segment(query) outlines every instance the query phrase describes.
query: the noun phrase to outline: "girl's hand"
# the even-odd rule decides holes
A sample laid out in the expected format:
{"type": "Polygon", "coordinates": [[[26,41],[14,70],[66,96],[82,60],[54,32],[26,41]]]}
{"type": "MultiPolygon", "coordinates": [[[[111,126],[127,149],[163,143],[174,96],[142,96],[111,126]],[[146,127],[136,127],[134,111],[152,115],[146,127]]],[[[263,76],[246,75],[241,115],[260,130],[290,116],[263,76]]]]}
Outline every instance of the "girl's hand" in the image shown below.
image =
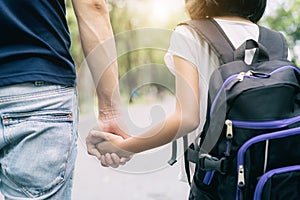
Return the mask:
{"type": "Polygon", "coordinates": [[[120,157],[116,154],[115,153],[111,154],[105,153],[106,154],[101,154],[97,148],[98,144],[104,141],[103,137],[94,136],[93,132],[100,132],[102,131],[109,132],[120,135],[124,137],[128,137],[124,131],[122,130],[126,130],[126,128],[121,117],[118,115],[114,116],[112,116],[106,117],[98,121],[98,124],[91,130],[90,131],[86,139],[87,152],[91,155],[97,157],[97,159],[101,161],[101,165],[105,167],[111,167],[115,168],[125,164],[132,158],[130,157],[120,157]]]}
{"type": "MultiPolygon", "coordinates": [[[[105,155],[106,158],[107,156],[107,154],[115,154],[120,157],[125,158],[130,158],[133,154],[133,153],[126,151],[122,149],[122,144],[124,141],[124,139],[120,136],[113,134],[105,132],[102,132],[94,130],[90,132],[91,136],[99,140],[103,139],[101,140],[103,141],[97,144],[96,145],[97,150],[99,151],[101,155],[105,155]]],[[[100,158],[103,159],[103,158],[104,157],[100,158]]]]}

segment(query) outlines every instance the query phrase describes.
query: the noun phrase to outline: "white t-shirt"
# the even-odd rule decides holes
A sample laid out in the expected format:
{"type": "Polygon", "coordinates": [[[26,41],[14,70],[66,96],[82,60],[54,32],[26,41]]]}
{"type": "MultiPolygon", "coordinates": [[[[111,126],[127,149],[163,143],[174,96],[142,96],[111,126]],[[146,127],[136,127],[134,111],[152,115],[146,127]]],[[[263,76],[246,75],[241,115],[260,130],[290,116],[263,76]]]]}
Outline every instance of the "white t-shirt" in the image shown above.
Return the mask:
{"type": "MultiPolygon", "coordinates": [[[[199,80],[200,108],[199,106],[200,114],[200,123],[197,129],[193,132],[188,135],[189,139],[189,142],[193,142],[196,135],[196,133],[201,133],[205,122],[207,109],[207,105],[208,85],[210,76],[215,69],[220,65],[219,60],[215,54],[211,49],[206,41],[199,37],[196,31],[185,25],[177,26],[171,37],[170,46],[166,55],[165,56],[165,63],[172,72],[174,69],[174,63],[173,56],[175,55],[185,59],[194,65],[198,72],[199,80]]],[[[259,34],[259,27],[255,24],[245,22],[233,21],[219,19],[215,19],[220,26],[236,49],[248,39],[252,39],[258,42],[259,34]]],[[[252,61],[253,57],[254,51],[250,51],[246,53],[245,60],[248,63],[252,61]]],[[[186,180],[184,171],[184,167],[180,175],[180,180],[186,180]]]]}

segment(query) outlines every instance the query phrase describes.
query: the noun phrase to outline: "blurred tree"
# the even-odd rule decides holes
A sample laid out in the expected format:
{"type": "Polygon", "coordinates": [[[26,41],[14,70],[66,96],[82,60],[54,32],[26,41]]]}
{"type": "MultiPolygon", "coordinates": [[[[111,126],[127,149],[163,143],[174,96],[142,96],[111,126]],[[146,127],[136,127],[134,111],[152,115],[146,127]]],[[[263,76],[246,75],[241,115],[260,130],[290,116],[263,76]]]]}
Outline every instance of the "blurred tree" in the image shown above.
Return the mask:
{"type": "MultiPolygon", "coordinates": [[[[157,65],[165,69],[163,58],[168,48],[170,35],[172,31],[178,23],[185,20],[186,18],[183,7],[170,6],[169,4],[174,2],[174,0],[166,0],[162,1],[158,0],[109,0],[108,4],[110,11],[111,22],[115,36],[118,54],[119,74],[121,79],[129,73],[134,73],[134,76],[130,76],[130,79],[124,78],[127,82],[120,85],[122,93],[122,95],[129,96],[131,91],[144,80],[151,82],[151,79],[157,79],[159,78],[169,82],[168,85],[174,85],[174,77],[167,71],[156,68],[150,73],[146,73],[142,70],[131,71],[134,69],[139,68],[144,65],[157,65]],[[153,48],[149,47],[151,46],[151,41],[153,44],[153,48]],[[147,47],[143,48],[145,44],[147,47]]],[[[83,62],[83,55],[75,16],[71,4],[71,0],[66,0],[67,16],[72,42],[71,51],[78,71],[83,62]]],[[[79,91],[81,87],[87,89],[87,81],[79,81],[79,91]],[[84,86],[81,85],[85,82],[84,86]]],[[[86,77],[83,79],[88,79],[88,75],[80,71],[80,75],[86,77]]],[[[89,97],[82,97],[85,98],[90,98],[90,94],[89,97]]]]}
{"type": "Polygon", "coordinates": [[[292,1],[288,1],[284,2],[272,13],[268,16],[266,17],[265,21],[269,27],[276,30],[284,32],[288,42],[291,52],[294,56],[294,53],[295,55],[294,48],[296,44],[300,39],[300,11],[299,13],[300,7],[300,1],[298,0],[294,0],[292,1]]]}
{"type": "Polygon", "coordinates": [[[292,1],[291,1],[287,4],[283,4],[272,14],[269,15],[271,16],[266,17],[266,21],[269,26],[274,29],[285,32],[286,33],[289,40],[290,44],[294,44],[296,40],[300,40],[300,11],[299,13],[300,7],[300,1],[296,0],[292,1]]]}
{"type": "Polygon", "coordinates": [[[127,83],[120,84],[122,94],[128,97],[128,96],[136,87],[140,87],[141,83],[153,80],[155,81],[160,78],[169,83],[166,83],[174,88],[174,78],[168,70],[167,74],[162,68],[165,68],[163,59],[169,45],[169,41],[172,30],[175,28],[176,24],[186,19],[183,7],[172,7],[168,4],[175,2],[172,0],[167,0],[163,1],[155,0],[109,0],[110,15],[112,24],[116,38],[117,49],[119,57],[118,58],[120,79],[122,79],[127,83]],[[148,66],[153,65],[160,66],[161,68],[153,67],[153,70],[147,73],[143,70],[143,66],[148,66]],[[126,76],[132,77],[128,79],[126,76]],[[133,69],[140,68],[137,70],[133,69]]]}

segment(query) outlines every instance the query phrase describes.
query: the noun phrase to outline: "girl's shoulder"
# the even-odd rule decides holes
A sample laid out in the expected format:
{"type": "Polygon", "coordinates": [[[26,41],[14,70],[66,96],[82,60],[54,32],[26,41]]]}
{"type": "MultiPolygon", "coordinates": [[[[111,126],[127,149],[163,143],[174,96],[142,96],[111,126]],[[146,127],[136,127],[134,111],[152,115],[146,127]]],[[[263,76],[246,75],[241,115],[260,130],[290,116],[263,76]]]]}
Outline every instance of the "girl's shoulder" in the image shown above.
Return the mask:
{"type": "Polygon", "coordinates": [[[179,24],[181,25],[178,25],[175,29],[173,34],[178,34],[182,36],[186,37],[190,39],[198,39],[198,35],[196,31],[188,25],[184,24],[179,24]]]}

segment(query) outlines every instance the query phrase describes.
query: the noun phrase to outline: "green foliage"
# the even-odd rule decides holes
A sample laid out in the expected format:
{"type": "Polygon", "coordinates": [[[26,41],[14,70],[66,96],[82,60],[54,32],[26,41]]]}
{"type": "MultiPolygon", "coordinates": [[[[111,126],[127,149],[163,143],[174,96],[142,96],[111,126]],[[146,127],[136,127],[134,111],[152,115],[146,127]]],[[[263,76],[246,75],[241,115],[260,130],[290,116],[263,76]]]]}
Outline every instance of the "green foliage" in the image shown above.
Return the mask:
{"type": "Polygon", "coordinates": [[[291,1],[292,0],[288,1],[282,2],[281,6],[276,9],[271,15],[266,18],[266,22],[268,26],[276,30],[284,32],[290,49],[293,61],[297,64],[300,65],[299,47],[300,35],[300,12],[299,14],[300,6],[300,2],[299,0],[295,0],[291,1]]]}
{"type": "MultiPolygon", "coordinates": [[[[173,30],[177,23],[184,20],[185,17],[184,12],[178,14],[178,10],[174,11],[170,11],[171,8],[167,8],[165,11],[165,15],[160,18],[154,15],[158,13],[153,9],[158,9],[162,12],[164,11],[164,7],[157,7],[153,6],[153,2],[158,4],[160,2],[157,0],[110,0],[109,3],[111,21],[114,32],[117,38],[117,44],[118,52],[127,52],[127,55],[120,55],[119,61],[120,69],[120,74],[121,76],[127,72],[131,69],[142,64],[150,63],[158,63],[163,64],[163,56],[161,56],[161,52],[146,50],[148,51],[142,50],[131,54],[132,49],[140,42],[137,40],[147,40],[147,35],[143,38],[139,38],[132,30],[136,30],[140,28],[144,28],[147,27],[163,29],[173,30]],[[119,35],[126,35],[126,39],[124,37],[119,35]],[[129,31],[132,31],[131,33],[124,33],[129,31]]],[[[161,43],[165,43],[163,40],[167,41],[170,39],[167,37],[162,37],[158,38],[155,38],[157,44],[162,39],[161,43]]],[[[168,47],[166,45],[166,50],[168,47]]]]}
{"type": "Polygon", "coordinates": [[[126,96],[131,93],[135,88],[141,84],[141,80],[156,81],[159,76],[162,79],[167,79],[168,85],[174,86],[174,77],[169,74],[160,72],[165,68],[163,59],[169,44],[170,36],[177,23],[185,20],[186,16],[182,7],[175,9],[165,4],[168,3],[173,3],[175,0],[164,0],[164,2],[156,0],[109,0],[109,5],[111,21],[114,32],[116,36],[116,42],[118,55],[119,73],[121,82],[120,86],[122,94],[126,96]],[[152,69],[151,73],[146,73],[142,68],[150,65],[160,66],[161,68],[152,69]],[[148,43],[152,42],[152,46],[148,43]],[[132,78],[127,78],[129,76],[132,78]]]}
{"type": "MultiPolygon", "coordinates": [[[[144,74],[143,70],[138,70],[142,66],[153,65],[165,67],[163,58],[168,47],[171,33],[179,22],[185,21],[187,17],[184,11],[184,6],[180,4],[179,0],[126,0],[108,0],[108,4],[110,11],[111,21],[115,36],[117,48],[120,79],[122,83],[120,85],[122,93],[126,95],[130,94],[141,81],[142,79],[150,81],[155,77],[159,77],[168,79],[168,85],[173,85],[174,80],[173,76],[166,75],[166,73],[161,74],[157,68],[152,73],[144,74]],[[147,42],[154,42],[153,48],[144,48],[140,41],[147,42]],[[134,77],[130,75],[131,79],[123,78],[130,74],[135,73],[134,77]],[[157,44],[161,44],[158,49],[157,44]],[[146,32],[140,31],[145,29],[146,32]]],[[[293,50],[297,40],[300,40],[300,0],[286,0],[288,1],[277,1],[277,5],[281,2],[281,6],[276,7],[264,18],[263,23],[275,30],[284,32],[287,38],[290,50],[293,50]]],[[[72,44],[71,51],[77,67],[79,68],[83,60],[82,52],[76,20],[71,4],[71,0],[66,0],[67,12],[67,18],[72,39],[72,44]]]]}
{"type": "MultiPolygon", "coordinates": [[[[146,74],[141,70],[134,70],[143,66],[152,65],[158,66],[165,68],[163,58],[169,45],[169,40],[172,31],[178,23],[187,19],[182,6],[176,6],[179,1],[173,6],[169,6],[169,4],[174,2],[174,0],[166,0],[162,1],[158,0],[109,0],[108,4],[110,12],[110,16],[116,42],[118,55],[118,60],[120,80],[129,74],[136,74],[129,79],[125,78],[122,80],[128,80],[120,85],[122,93],[126,96],[140,83],[142,79],[146,80],[150,83],[153,78],[161,77],[161,79],[168,79],[168,85],[174,85],[174,76],[165,73],[165,69],[163,75],[157,68],[151,73],[146,74]],[[155,43],[152,48],[149,44],[151,42],[155,43]],[[145,48],[142,43],[146,42],[147,44],[145,48]],[[145,27],[150,30],[141,30],[146,28],[145,27]]],[[[83,61],[83,56],[76,19],[73,10],[71,0],[66,0],[67,18],[72,41],[71,52],[78,70],[83,61]]]]}
{"type": "Polygon", "coordinates": [[[300,1],[298,0],[293,0],[295,1],[290,1],[280,4],[282,5],[271,14],[266,19],[268,26],[274,29],[279,31],[283,31],[285,33],[288,40],[290,46],[294,46],[296,41],[300,39],[300,12],[299,14],[300,6],[300,1]]]}

